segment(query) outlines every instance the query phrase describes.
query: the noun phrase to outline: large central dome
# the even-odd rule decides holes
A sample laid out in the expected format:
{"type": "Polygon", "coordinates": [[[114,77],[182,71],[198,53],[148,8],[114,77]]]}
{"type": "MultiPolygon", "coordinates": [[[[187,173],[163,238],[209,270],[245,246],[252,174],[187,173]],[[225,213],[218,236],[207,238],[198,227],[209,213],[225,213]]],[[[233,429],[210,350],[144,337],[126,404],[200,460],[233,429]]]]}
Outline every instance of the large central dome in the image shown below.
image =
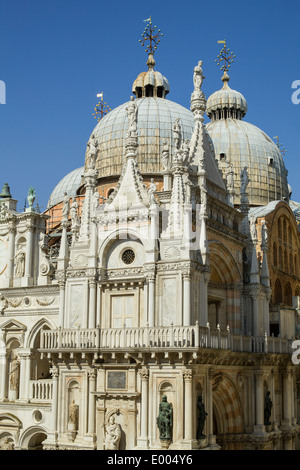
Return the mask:
{"type": "MultiPolygon", "coordinates": [[[[143,175],[153,175],[162,171],[163,167],[160,160],[164,140],[169,144],[170,152],[174,152],[174,145],[172,133],[172,125],[178,117],[182,130],[182,136],[183,140],[191,138],[194,125],[194,117],[191,111],[176,103],[164,98],[152,97],[142,97],[135,100],[138,109],[137,120],[137,127],[139,139],[138,156],[138,163],[140,170],[143,175]]],[[[126,102],[116,108],[99,121],[92,134],[98,142],[96,168],[98,171],[98,178],[102,178],[108,176],[120,175],[124,161],[124,149],[125,137],[128,127],[126,108],[130,102],[126,102]]]]}

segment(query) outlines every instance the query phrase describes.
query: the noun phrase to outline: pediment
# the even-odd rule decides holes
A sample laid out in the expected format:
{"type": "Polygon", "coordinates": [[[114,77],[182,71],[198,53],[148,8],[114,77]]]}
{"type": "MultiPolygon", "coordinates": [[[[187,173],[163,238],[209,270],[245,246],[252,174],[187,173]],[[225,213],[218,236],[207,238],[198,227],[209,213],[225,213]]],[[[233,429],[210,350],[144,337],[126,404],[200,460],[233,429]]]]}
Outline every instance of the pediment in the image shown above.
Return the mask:
{"type": "Polygon", "coordinates": [[[18,321],[13,319],[9,319],[1,325],[0,324],[0,329],[7,332],[10,331],[26,331],[27,329],[27,327],[25,325],[18,321]]]}

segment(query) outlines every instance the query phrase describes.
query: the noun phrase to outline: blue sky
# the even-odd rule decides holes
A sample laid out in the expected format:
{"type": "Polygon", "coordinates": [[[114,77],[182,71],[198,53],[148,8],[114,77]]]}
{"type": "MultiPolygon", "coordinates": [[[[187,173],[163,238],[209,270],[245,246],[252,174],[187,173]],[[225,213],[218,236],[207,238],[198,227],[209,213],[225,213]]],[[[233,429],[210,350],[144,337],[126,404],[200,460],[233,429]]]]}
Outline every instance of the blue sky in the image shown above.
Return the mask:
{"type": "Polygon", "coordinates": [[[272,138],[277,135],[286,149],[285,163],[289,173],[288,178],[293,190],[293,199],[300,201],[299,176],[300,106],[292,103],[292,82],[300,79],[299,35],[300,1],[259,0],[244,1],[154,0],[150,2],[111,0],[0,0],[0,79],[6,83],[6,105],[0,105],[0,146],[1,168],[0,187],[8,181],[13,197],[19,200],[18,209],[22,211],[29,186],[36,188],[39,204],[44,211],[50,193],[61,178],[74,169],[83,165],[86,143],[96,123],[92,113],[97,102],[96,93],[103,91],[105,100],[113,108],[129,100],[132,84],[138,74],[146,69],[147,56],[139,41],[145,25],[143,21],[151,15],[153,22],[164,34],[156,55],[156,69],[168,78],[170,85],[169,99],[188,108],[193,85],[192,79],[194,66],[202,58],[205,77],[203,89],[207,97],[222,86],[221,73],[215,62],[221,47],[216,41],[224,39],[237,56],[230,70],[230,86],[244,94],[249,106],[245,120],[259,127],[272,138]]]}

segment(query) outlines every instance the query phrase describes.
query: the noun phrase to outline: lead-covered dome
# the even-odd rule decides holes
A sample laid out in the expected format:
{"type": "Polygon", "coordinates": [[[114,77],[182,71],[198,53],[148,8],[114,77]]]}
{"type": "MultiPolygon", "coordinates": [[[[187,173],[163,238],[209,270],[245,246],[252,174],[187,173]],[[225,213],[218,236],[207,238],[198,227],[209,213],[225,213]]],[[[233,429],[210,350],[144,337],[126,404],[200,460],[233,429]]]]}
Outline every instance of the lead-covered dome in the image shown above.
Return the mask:
{"type": "MultiPolygon", "coordinates": [[[[163,98],[153,97],[138,98],[135,100],[137,107],[137,122],[138,140],[139,146],[137,150],[137,160],[140,170],[143,175],[153,175],[163,171],[163,166],[161,162],[161,155],[164,141],[167,141],[171,153],[173,154],[175,149],[172,128],[174,121],[178,118],[181,125],[182,133],[182,138],[185,140],[191,138],[194,126],[194,117],[191,111],[176,103],[163,98]]],[[[128,124],[126,110],[129,102],[126,102],[113,110],[100,120],[93,132],[91,137],[93,137],[98,141],[97,152],[97,157],[95,167],[98,172],[98,178],[120,175],[124,161],[124,153],[125,135],[128,129],[128,124]]]]}
{"type": "Polygon", "coordinates": [[[84,167],[80,167],[72,171],[62,178],[60,182],[56,186],[52,192],[48,201],[47,208],[48,209],[61,202],[63,199],[65,192],[67,193],[69,197],[74,197],[81,184],[81,179],[84,171],[84,167]]]}
{"type": "Polygon", "coordinates": [[[267,205],[271,200],[289,199],[289,192],[287,178],[287,173],[281,153],[276,145],[269,136],[256,126],[242,120],[247,110],[247,103],[243,95],[229,89],[228,84],[229,76],[224,74],[223,79],[224,85],[222,89],[209,97],[207,101],[207,114],[212,120],[206,127],[214,146],[216,156],[225,177],[228,162],[232,164],[234,169],[235,191],[235,204],[240,204],[240,189],[241,185],[240,172],[246,165],[250,181],[247,188],[248,198],[250,205],[267,205]]]}

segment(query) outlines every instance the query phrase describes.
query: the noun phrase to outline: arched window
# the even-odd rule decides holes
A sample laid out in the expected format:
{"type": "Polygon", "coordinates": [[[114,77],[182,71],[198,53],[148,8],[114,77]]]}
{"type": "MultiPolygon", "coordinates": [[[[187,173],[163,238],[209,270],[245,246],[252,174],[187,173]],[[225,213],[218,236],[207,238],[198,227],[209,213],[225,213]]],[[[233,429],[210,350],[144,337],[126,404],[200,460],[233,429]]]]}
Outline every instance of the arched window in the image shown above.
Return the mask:
{"type": "Polygon", "coordinates": [[[288,230],[288,241],[289,245],[292,245],[292,229],[290,224],[289,223],[288,230]]]}
{"type": "Polygon", "coordinates": [[[288,254],[286,249],[284,252],[284,270],[285,272],[289,272],[288,263],[288,254]]]}
{"type": "Polygon", "coordinates": [[[295,253],[294,260],[294,272],[297,277],[298,275],[298,267],[297,260],[297,256],[295,253]]]}
{"type": "Polygon", "coordinates": [[[277,266],[277,246],[275,241],[273,244],[273,264],[276,268],[277,266]]]}
{"type": "Polygon", "coordinates": [[[287,305],[292,306],[292,291],[291,286],[289,282],[287,282],[285,286],[284,295],[284,303],[287,305]]]}
{"type": "Polygon", "coordinates": [[[282,291],[281,284],[279,279],[276,279],[275,286],[274,285],[273,299],[273,303],[276,304],[282,303],[282,291]]]}
{"type": "Polygon", "coordinates": [[[281,239],[282,239],[282,231],[281,218],[279,218],[278,221],[278,238],[281,239]]]}
{"type": "Polygon", "coordinates": [[[294,273],[293,264],[293,257],[291,252],[289,258],[289,263],[290,273],[292,274],[294,273]]]}
{"type": "Polygon", "coordinates": [[[286,220],[284,217],[283,222],[283,241],[286,242],[287,240],[287,229],[286,224],[286,220]]]}
{"type": "Polygon", "coordinates": [[[114,188],[110,188],[107,192],[107,197],[108,199],[113,192],[114,192],[114,188]]]}
{"type": "Polygon", "coordinates": [[[282,269],[283,269],[282,254],[282,248],[283,247],[279,246],[279,268],[282,269]]]}

